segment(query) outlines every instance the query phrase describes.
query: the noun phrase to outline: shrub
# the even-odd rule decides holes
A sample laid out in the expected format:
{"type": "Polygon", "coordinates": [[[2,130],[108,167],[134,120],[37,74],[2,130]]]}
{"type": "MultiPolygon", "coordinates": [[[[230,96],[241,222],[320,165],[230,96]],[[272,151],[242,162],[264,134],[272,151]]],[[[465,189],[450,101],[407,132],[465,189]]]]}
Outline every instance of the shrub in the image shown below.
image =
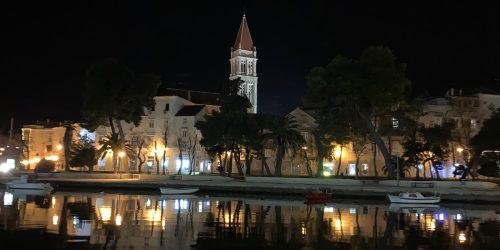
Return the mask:
{"type": "Polygon", "coordinates": [[[36,166],[34,172],[37,173],[48,173],[54,171],[55,167],[55,163],[52,161],[44,159],[42,159],[36,166]]]}

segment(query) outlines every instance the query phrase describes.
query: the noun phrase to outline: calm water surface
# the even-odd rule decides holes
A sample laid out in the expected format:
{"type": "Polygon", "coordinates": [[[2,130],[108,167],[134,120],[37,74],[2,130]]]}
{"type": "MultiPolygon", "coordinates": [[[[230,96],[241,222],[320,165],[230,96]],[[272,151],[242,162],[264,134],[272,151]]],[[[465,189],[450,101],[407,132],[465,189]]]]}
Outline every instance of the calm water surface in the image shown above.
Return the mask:
{"type": "Polygon", "coordinates": [[[47,194],[0,190],[0,249],[496,249],[500,249],[500,206],[447,204],[418,208],[395,207],[383,202],[378,203],[349,200],[336,201],[325,205],[307,206],[301,200],[265,199],[242,197],[229,197],[206,195],[165,196],[110,193],[92,193],[58,192],[47,194]]]}

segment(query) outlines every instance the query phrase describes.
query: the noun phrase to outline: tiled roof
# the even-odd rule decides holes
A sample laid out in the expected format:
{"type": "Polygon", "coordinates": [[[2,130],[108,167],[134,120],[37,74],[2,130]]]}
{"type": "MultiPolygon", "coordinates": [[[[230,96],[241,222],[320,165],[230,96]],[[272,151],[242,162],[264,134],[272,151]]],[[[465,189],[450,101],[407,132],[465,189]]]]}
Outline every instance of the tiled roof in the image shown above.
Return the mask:
{"type": "Polygon", "coordinates": [[[251,51],[255,50],[248,26],[245,15],[243,15],[243,16],[238,33],[236,39],[235,43],[233,47],[233,51],[239,49],[251,51]]]}
{"type": "Polygon", "coordinates": [[[176,115],[177,116],[194,116],[200,112],[205,106],[206,105],[187,105],[189,106],[185,106],[178,111],[176,115]]]}
{"type": "Polygon", "coordinates": [[[189,90],[170,88],[166,88],[159,91],[158,95],[163,96],[161,95],[172,96],[177,96],[185,99],[197,104],[214,105],[220,105],[220,94],[216,93],[200,91],[189,90]]]}

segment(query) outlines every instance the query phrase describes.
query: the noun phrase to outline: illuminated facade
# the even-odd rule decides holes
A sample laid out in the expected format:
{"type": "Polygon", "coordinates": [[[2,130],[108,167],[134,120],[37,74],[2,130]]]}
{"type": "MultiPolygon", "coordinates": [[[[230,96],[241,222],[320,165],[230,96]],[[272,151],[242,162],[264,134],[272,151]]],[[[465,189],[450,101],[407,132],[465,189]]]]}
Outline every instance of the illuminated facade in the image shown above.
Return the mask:
{"type": "MultiPolygon", "coordinates": [[[[42,159],[54,161],[56,165],[56,170],[60,170],[64,168],[65,162],[64,137],[66,129],[65,125],[60,122],[52,122],[49,121],[45,122],[38,122],[35,124],[24,125],[22,129],[22,139],[25,145],[23,151],[24,159],[20,162],[25,169],[34,169],[37,163],[42,159]]],[[[74,131],[72,135],[72,141],[74,142],[78,141],[81,132],[85,132],[76,124],[72,124],[74,131]]]]}
{"type": "MultiPolygon", "coordinates": [[[[165,94],[154,98],[156,103],[153,109],[146,111],[147,115],[143,117],[139,126],[122,122],[123,129],[126,137],[126,144],[130,146],[131,151],[119,158],[117,171],[124,172],[137,172],[140,164],[137,154],[145,161],[141,166],[141,173],[156,172],[156,167],[160,166],[160,173],[177,173],[180,167],[183,174],[188,173],[192,163],[194,173],[211,171],[211,160],[206,153],[204,148],[200,146],[201,134],[195,127],[196,122],[202,120],[204,116],[219,108],[216,104],[218,94],[195,91],[167,89],[165,94]]],[[[113,171],[113,152],[109,152],[104,159],[99,159],[95,171],[113,171]]],[[[102,126],[95,130],[97,143],[111,133],[110,127],[102,126]]]]}

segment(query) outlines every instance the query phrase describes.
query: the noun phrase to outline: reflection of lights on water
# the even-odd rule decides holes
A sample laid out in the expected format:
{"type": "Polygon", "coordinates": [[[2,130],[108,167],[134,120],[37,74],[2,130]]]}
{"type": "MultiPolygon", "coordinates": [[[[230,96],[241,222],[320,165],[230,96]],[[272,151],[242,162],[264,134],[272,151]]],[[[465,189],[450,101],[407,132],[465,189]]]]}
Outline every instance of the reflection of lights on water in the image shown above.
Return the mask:
{"type": "Polygon", "coordinates": [[[53,215],[52,222],[53,225],[57,225],[58,223],[59,218],[58,215],[53,215]]]}
{"type": "Polygon", "coordinates": [[[456,216],[456,220],[462,220],[462,215],[461,214],[457,214],[456,216]]]}
{"type": "Polygon", "coordinates": [[[350,214],[356,214],[356,208],[350,208],[350,214]]]}
{"type": "Polygon", "coordinates": [[[435,216],[435,220],[436,219],[440,221],[441,221],[445,220],[445,216],[444,213],[438,213],[440,214],[435,214],[434,218],[435,216]]]}
{"type": "Polygon", "coordinates": [[[179,209],[187,209],[188,207],[188,201],[186,200],[175,200],[174,207],[174,209],[178,210],[179,209]]]}
{"type": "Polygon", "coordinates": [[[56,204],[56,200],[55,196],[52,196],[51,201],[51,207],[54,208],[56,204]]]}
{"type": "Polygon", "coordinates": [[[434,231],[436,228],[436,220],[433,218],[429,220],[426,220],[426,229],[428,229],[430,231],[434,231]]]}
{"type": "Polygon", "coordinates": [[[202,213],[203,206],[203,202],[199,201],[198,206],[198,212],[201,213],[202,213]]]}
{"type": "Polygon", "coordinates": [[[325,207],[324,210],[324,212],[334,212],[334,207],[325,207]]]}
{"type": "Polygon", "coordinates": [[[301,230],[302,235],[306,235],[306,229],[304,225],[302,225],[301,230]]]}
{"type": "Polygon", "coordinates": [[[4,194],[4,198],[3,205],[6,206],[11,206],[13,202],[13,194],[8,192],[5,192],[4,194]]]}
{"type": "Polygon", "coordinates": [[[339,219],[335,219],[335,221],[334,225],[336,230],[341,230],[342,228],[342,221],[339,219]]]}
{"type": "Polygon", "coordinates": [[[101,215],[101,220],[103,221],[107,221],[111,220],[111,208],[109,207],[103,207],[99,208],[99,211],[101,215]]]}
{"type": "Polygon", "coordinates": [[[459,238],[459,243],[464,243],[466,240],[466,236],[464,232],[460,232],[462,233],[459,233],[458,240],[459,238]]]}
{"type": "Polygon", "coordinates": [[[119,214],[117,214],[115,218],[115,223],[117,226],[121,226],[122,224],[122,216],[119,214]]]}
{"type": "Polygon", "coordinates": [[[166,226],[166,219],[163,219],[161,222],[162,230],[165,230],[166,226]]]}
{"type": "Polygon", "coordinates": [[[148,213],[147,217],[149,221],[151,221],[156,222],[161,220],[161,211],[159,210],[148,210],[147,213],[148,213]]]}
{"type": "Polygon", "coordinates": [[[78,216],[73,216],[73,223],[74,225],[78,225],[80,222],[80,220],[78,216]]]}

